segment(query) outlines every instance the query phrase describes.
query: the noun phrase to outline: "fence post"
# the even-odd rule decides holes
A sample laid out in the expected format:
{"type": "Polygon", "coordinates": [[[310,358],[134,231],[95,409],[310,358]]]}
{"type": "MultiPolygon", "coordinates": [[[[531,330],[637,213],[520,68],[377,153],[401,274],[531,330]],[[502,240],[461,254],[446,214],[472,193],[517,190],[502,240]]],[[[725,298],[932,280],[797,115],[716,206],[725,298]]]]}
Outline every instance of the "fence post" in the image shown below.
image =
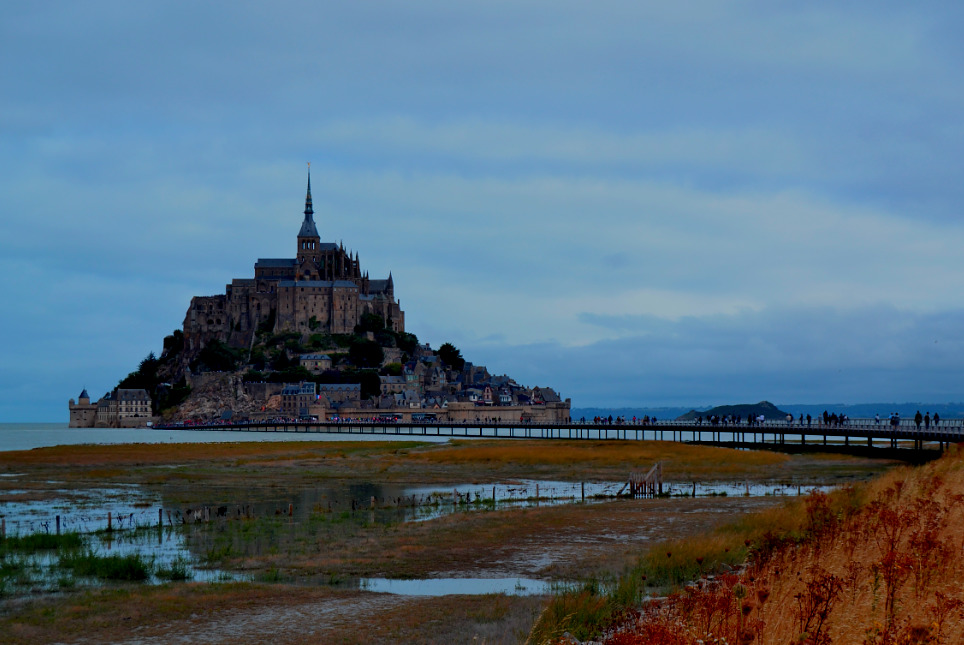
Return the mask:
{"type": "Polygon", "coordinates": [[[163,509],[159,507],[158,512],[158,518],[159,528],[163,528],[163,509]]]}
{"type": "Polygon", "coordinates": [[[60,536],[60,515],[56,515],[56,534],[60,536]]]}
{"type": "Polygon", "coordinates": [[[112,531],[112,515],[111,511],[108,511],[108,525],[107,530],[108,532],[112,531]]]}

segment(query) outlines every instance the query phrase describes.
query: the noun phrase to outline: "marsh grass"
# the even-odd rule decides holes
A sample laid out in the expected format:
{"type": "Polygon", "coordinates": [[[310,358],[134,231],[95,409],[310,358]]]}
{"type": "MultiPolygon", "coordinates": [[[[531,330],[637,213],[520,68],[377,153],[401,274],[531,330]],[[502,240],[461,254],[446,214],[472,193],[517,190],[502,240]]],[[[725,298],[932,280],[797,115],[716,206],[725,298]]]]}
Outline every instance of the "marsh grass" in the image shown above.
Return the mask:
{"type": "Polygon", "coordinates": [[[181,557],[176,558],[167,565],[162,565],[155,567],[154,574],[159,580],[178,581],[185,581],[193,578],[187,562],[181,557]]]}
{"type": "Polygon", "coordinates": [[[25,554],[29,554],[41,551],[50,551],[60,549],[78,549],[84,545],[82,536],[75,532],[69,532],[58,534],[44,533],[29,534],[21,536],[10,536],[0,539],[0,557],[7,551],[12,551],[25,554]]]}
{"type": "Polygon", "coordinates": [[[149,579],[153,569],[153,563],[138,554],[121,554],[101,555],[89,550],[62,553],[58,563],[59,567],[81,577],[94,577],[105,580],[128,581],[143,581],[149,579]]]}

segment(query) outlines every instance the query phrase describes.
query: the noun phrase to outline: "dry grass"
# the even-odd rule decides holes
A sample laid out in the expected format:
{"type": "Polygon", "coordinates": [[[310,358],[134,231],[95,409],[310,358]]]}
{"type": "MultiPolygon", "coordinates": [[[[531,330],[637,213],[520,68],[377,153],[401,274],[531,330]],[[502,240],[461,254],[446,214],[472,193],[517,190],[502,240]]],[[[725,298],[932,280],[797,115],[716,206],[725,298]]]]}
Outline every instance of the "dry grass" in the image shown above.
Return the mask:
{"type": "Polygon", "coordinates": [[[562,441],[526,440],[522,441],[455,441],[450,445],[412,455],[414,459],[455,464],[477,463],[496,464],[511,463],[527,465],[567,465],[575,463],[610,466],[617,465],[651,464],[661,460],[670,464],[685,465],[689,468],[712,465],[716,471],[721,467],[772,466],[790,460],[788,455],[765,451],[740,451],[723,448],[658,441],[562,441]]]}
{"type": "Polygon", "coordinates": [[[517,440],[513,441],[460,441],[411,454],[410,460],[453,466],[482,466],[497,471],[541,472],[562,471],[573,477],[588,477],[592,471],[609,478],[623,478],[631,469],[647,470],[658,461],[662,461],[665,475],[679,481],[744,478],[773,477],[773,467],[787,464],[795,459],[788,455],[767,451],[741,451],[723,448],[658,441],[559,441],[517,440]]]}
{"type": "Polygon", "coordinates": [[[898,468],[856,491],[844,490],[830,496],[812,494],[793,515],[780,517],[780,513],[744,520],[742,529],[752,540],[753,555],[745,573],[695,585],[622,621],[602,642],[624,645],[639,643],[689,644],[714,639],[762,645],[852,643],[868,645],[964,643],[964,559],[964,456],[956,449],[937,462],[918,468],[898,468]]]}
{"type": "Polygon", "coordinates": [[[39,448],[30,450],[0,452],[0,466],[64,466],[79,467],[121,465],[140,465],[224,461],[228,460],[242,463],[254,460],[261,462],[315,460],[360,455],[390,454],[424,445],[417,442],[317,442],[295,441],[291,442],[247,442],[91,445],[73,445],[39,448]]]}
{"type": "MultiPolygon", "coordinates": [[[[867,501],[882,500],[899,484],[901,494],[876,513],[867,505],[833,536],[809,542],[782,553],[760,573],[771,582],[771,595],[777,607],[781,603],[792,604],[796,594],[805,593],[805,583],[822,570],[844,582],[843,592],[827,622],[827,632],[835,643],[863,642],[880,643],[907,638],[913,628],[929,634],[929,643],[964,643],[964,615],[957,606],[938,628],[935,610],[944,597],[954,604],[964,602],[964,590],[960,583],[964,576],[964,541],[964,461],[960,454],[954,454],[926,467],[896,469],[868,485],[864,496],[867,501]],[[897,566],[894,614],[887,616],[887,581],[884,572],[888,551],[884,534],[891,519],[904,525],[903,534],[896,541],[897,566]],[[933,529],[935,542],[929,545],[923,542],[929,529],[933,529]],[[902,517],[890,516],[890,509],[902,517]]],[[[782,643],[799,633],[798,617],[791,611],[773,612],[769,616],[767,634],[761,638],[760,643],[782,643]]]]}

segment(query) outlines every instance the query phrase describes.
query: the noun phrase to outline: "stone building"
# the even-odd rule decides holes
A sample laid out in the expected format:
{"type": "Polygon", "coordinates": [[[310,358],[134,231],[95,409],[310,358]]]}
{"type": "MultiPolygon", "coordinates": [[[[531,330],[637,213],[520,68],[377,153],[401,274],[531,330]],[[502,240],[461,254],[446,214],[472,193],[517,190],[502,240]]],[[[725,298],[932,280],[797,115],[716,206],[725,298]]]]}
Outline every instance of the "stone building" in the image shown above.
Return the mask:
{"type": "Polygon", "coordinates": [[[71,398],[68,405],[70,414],[69,427],[131,428],[149,426],[152,422],[152,401],[147,391],[143,389],[132,389],[116,388],[98,401],[91,402],[85,387],[76,403],[71,398]]]}
{"type": "Polygon", "coordinates": [[[303,222],[297,235],[295,258],[259,258],[254,265],[254,278],[235,278],[222,295],[193,297],[185,317],[183,326],[185,345],[184,360],[189,361],[207,344],[215,339],[235,347],[248,348],[259,328],[276,333],[297,331],[305,337],[315,333],[350,334],[365,314],[380,316],[388,329],[404,332],[404,314],[395,298],[392,273],[385,279],[375,280],[362,270],[357,252],[346,251],[343,245],[321,241],[313,216],[309,174],[303,222]]]}
{"type": "Polygon", "coordinates": [[[311,406],[315,405],[318,396],[316,390],[316,383],[308,381],[295,384],[289,384],[284,387],[281,393],[281,411],[284,416],[291,418],[299,418],[309,416],[311,406]]]}
{"type": "Polygon", "coordinates": [[[89,428],[94,427],[97,409],[97,402],[91,402],[86,388],[84,388],[75,403],[74,399],[69,399],[69,427],[78,428],[89,428]]]}
{"type": "Polygon", "coordinates": [[[302,354],[299,359],[299,364],[310,372],[317,374],[332,368],[332,359],[326,354],[302,354]]]}
{"type": "Polygon", "coordinates": [[[361,402],[361,384],[318,384],[319,395],[325,400],[329,407],[339,407],[344,405],[353,406],[358,406],[361,402]]]}

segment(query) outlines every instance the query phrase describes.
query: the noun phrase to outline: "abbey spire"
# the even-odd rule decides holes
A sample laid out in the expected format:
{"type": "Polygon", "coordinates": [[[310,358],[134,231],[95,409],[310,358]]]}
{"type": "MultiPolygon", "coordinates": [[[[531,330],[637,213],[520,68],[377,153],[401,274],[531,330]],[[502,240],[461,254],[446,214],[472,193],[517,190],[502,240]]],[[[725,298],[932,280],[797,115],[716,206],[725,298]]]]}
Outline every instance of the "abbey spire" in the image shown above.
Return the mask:
{"type": "MultiPolygon", "coordinates": [[[[319,236],[313,218],[313,212],[311,192],[310,181],[310,162],[309,164],[307,190],[304,213],[305,217],[298,236],[299,238],[319,238],[319,236]]],[[[299,242],[299,247],[302,245],[299,242]]]]}

